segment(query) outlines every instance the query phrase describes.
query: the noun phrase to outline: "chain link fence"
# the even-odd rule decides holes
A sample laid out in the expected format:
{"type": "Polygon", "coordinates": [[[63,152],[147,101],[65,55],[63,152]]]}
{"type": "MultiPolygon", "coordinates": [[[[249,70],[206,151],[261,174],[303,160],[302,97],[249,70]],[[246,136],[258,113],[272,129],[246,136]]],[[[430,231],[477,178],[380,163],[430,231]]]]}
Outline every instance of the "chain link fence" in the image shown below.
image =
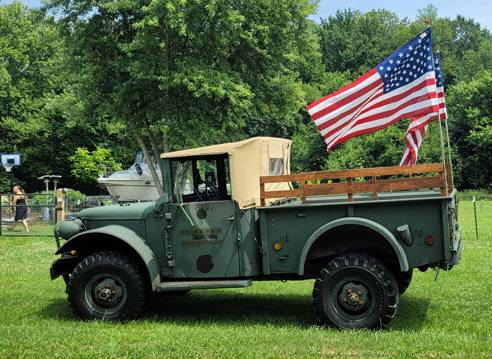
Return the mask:
{"type": "Polygon", "coordinates": [[[26,235],[45,236],[49,236],[53,235],[53,227],[59,218],[59,212],[57,208],[57,198],[52,194],[28,194],[20,196],[16,196],[10,193],[0,194],[0,235],[4,236],[8,235],[19,236],[26,235]]]}

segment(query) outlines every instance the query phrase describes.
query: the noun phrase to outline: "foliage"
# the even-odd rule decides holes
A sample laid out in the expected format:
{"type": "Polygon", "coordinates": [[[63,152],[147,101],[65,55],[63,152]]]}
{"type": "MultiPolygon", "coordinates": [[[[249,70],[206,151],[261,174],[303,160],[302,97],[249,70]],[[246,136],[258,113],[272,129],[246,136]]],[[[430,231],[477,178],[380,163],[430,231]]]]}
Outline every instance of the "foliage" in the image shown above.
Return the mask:
{"type": "Polygon", "coordinates": [[[21,152],[23,165],[14,170],[17,177],[29,182],[35,180],[37,176],[48,172],[51,166],[49,162],[42,160],[47,150],[46,146],[39,146],[40,142],[45,145],[50,143],[49,135],[51,126],[45,104],[50,101],[59,89],[61,79],[57,71],[60,60],[60,44],[57,27],[53,19],[47,18],[41,11],[28,9],[19,3],[15,2],[0,8],[0,81],[0,136],[2,140],[0,144],[0,153],[21,152]]]}
{"type": "Polygon", "coordinates": [[[78,147],[73,155],[69,158],[72,163],[72,175],[81,182],[92,183],[96,182],[97,178],[106,173],[106,169],[109,168],[113,171],[118,171],[122,168],[121,164],[114,159],[109,149],[98,147],[94,150],[92,152],[82,147],[78,147]]]}
{"type": "MultiPolygon", "coordinates": [[[[127,160],[133,155],[134,149],[127,145],[127,132],[110,125],[107,118],[92,116],[80,116],[81,99],[73,89],[85,83],[75,68],[73,72],[68,71],[74,58],[67,52],[60,34],[60,24],[52,17],[40,10],[29,9],[19,3],[15,2],[8,5],[0,6],[0,92],[0,152],[5,153],[20,152],[22,157],[22,166],[13,170],[17,181],[21,183],[29,193],[43,189],[43,183],[36,178],[45,174],[55,174],[62,175],[63,186],[75,186],[88,192],[95,192],[95,187],[77,183],[71,172],[70,156],[77,147],[84,146],[91,149],[101,146],[111,147],[116,155],[127,160]]],[[[0,188],[7,189],[10,185],[10,175],[0,174],[0,188]]]]}
{"type": "Polygon", "coordinates": [[[448,99],[450,115],[450,128],[452,141],[456,148],[460,159],[457,165],[458,185],[465,188],[486,188],[492,186],[492,167],[487,165],[492,157],[492,71],[487,71],[471,81],[462,81],[451,88],[448,93],[448,99]]]}
{"type": "Polygon", "coordinates": [[[358,11],[348,10],[338,11],[335,15],[321,21],[319,29],[321,48],[324,63],[327,71],[348,71],[353,78],[363,74],[383,60],[399,47],[406,41],[415,36],[410,30],[406,19],[401,20],[395,14],[385,10],[374,10],[363,14],[358,11]]]}
{"type": "Polygon", "coordinates": [[[65,197],[68,201],[80,201],[82,202],[86,200],[87,198],[87,196],[79,191],[76,190],[71,188],[66,188],[65,197]]]}

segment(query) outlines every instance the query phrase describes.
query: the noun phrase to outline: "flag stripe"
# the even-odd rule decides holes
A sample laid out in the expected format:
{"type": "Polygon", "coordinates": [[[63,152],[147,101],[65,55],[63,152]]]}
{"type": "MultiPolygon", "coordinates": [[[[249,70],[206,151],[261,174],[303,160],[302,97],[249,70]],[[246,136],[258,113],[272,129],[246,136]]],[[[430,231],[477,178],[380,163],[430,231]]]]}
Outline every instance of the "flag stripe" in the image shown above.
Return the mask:
{"type": "Polygon", "coordinates": [[[368,100],[372,100],[375,94],[382,93],[382,83],[380,83],[378,87],[374,88],[360,96],[360,97],[345,105],[332,112],[327,114],[319,119],[315,120],[316,125],[321,129],[325,128],[335,122],[348,116],[353,115],[353,111],[359,107],[366,104],[368,100]]]}
{"type": "MultiPolygon", "coordinates": [[[[318,126],[322,134],[324,134],[333,129],[344,125],[352,120],[357,116],[361,114],[365,110],[366,106],[374,101],[383,95],[382,85],[375,89],[368,94],[368,96],[364,96],[363,101],[360,103],[358,102],[352,107],[343,113],[330,119],[322,124],[318,126]]],[[[332,116],[337,115],[337,113],[333,113],[332,116]]]]}
{"type": "Polygon", "coordinates": [[[317,112],[321,110],[325,107],[338,100],[344,96],[338,96],[342,94],[345,95],[346,93],[350,94],[380,78],[379,74],[377,73],[376,69],[373,69],[368,72],[353,82],[330,94],[317,100],[308,106],[307,109],[310,114],[317,112]],[[333,101],[328,101],[331,99],[333,101]]]}
{"type": "Polygon", "coordinates": [[[328,106],[324,107],[323,109],[316,112],[311,115],[312,119],[315,121],[321,117],[347,105],[350,105],[353,101],[361,98],[361,97],[382,84],[382,82],[380,79],[370,83],[356,92],[347,95],[342,98],[336,102],[332,103],[328,106]]]}

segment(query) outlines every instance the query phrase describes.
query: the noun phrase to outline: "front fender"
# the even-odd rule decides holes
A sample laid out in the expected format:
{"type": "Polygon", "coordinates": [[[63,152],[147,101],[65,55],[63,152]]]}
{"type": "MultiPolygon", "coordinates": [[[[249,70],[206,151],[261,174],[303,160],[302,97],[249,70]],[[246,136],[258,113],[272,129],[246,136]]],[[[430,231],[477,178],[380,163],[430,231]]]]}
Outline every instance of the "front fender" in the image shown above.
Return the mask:
{"type": "Polygon", "coordinates": [[[130,229],[119,225],[110,225],[91,230],[82,232],[75,235],[58,249],[55,254],[60,254],[68,252],[72,250],[76,250],[82,246],[86,246],[88,241],[96,241],[101,234],[118,239],[130,246],[143,261],[148,271],[151,282],[152,289],[155,289],[155,286],[160,283],[159,265],[151,249],[147,245],[143,239],[130,229]]]}
{"type": "Polygon", "coordinates": [[[305,263],[307,256],[311,247],[316,241],[319,238],[326,232],[334,228],[344,225],[356,225],[363,226],[378,233],[390,244],[394,251],[396,256],[397,256],[401,271],[405,272],[409,270],[409,264],[405,253],[401,245],[392,233],[387,228],[376,222],[360,217],[347,217],[343,218],[337,219],[326,224],[317,229],[308,239],[305,244],[301,253],[298,270],[298,275],[303,275],[305,263]]]}

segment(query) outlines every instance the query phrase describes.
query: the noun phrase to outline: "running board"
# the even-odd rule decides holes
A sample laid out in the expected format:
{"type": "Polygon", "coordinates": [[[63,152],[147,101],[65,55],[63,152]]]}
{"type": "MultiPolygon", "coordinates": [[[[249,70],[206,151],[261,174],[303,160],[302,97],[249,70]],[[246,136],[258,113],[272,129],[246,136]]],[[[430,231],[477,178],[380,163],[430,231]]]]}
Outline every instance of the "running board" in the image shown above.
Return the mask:
{"type": "Polygon", "coordinates": [[[252,285],[252,280],[208,280],[206,281],[190,281],[162,282],[156,286],[156,291],[161,292],[184,291],[186,290],[199,289],[230,288],[241,288],[248,287],[252,285]]]}

